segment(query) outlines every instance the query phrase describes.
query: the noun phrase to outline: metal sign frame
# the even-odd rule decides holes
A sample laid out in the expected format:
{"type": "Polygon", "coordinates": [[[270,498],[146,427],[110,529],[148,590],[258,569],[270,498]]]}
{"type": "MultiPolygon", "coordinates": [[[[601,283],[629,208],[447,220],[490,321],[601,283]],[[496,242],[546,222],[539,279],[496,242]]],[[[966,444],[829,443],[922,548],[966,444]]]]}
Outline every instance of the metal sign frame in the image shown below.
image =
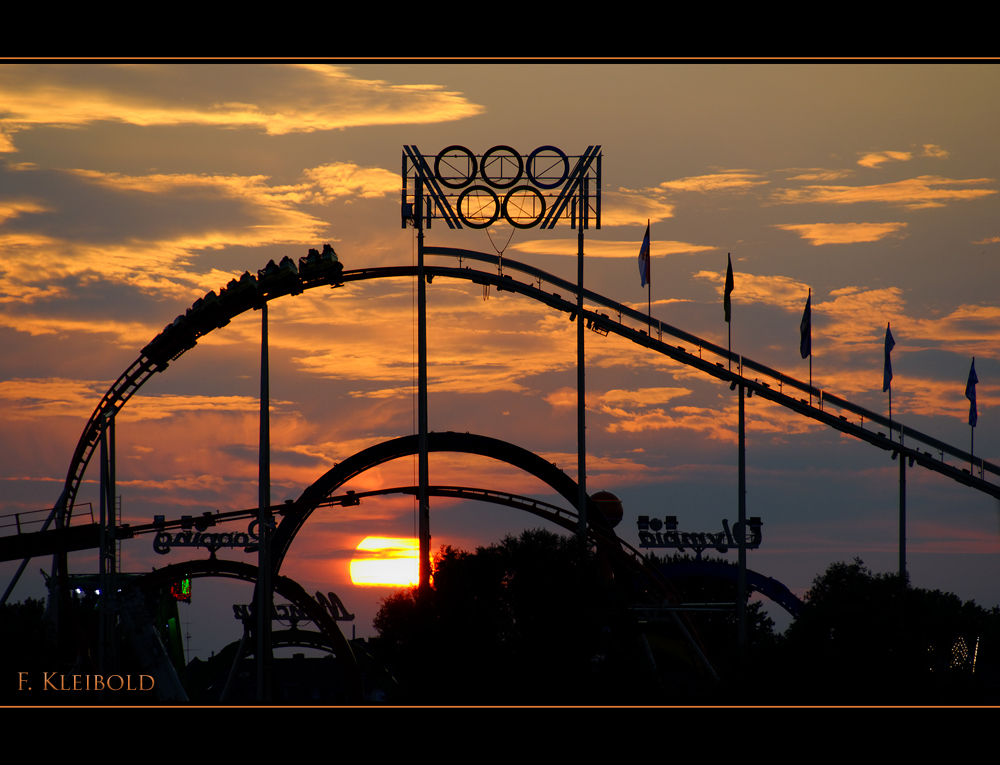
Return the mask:
{"type": "Polygon", "coordinates": [[[443,219],[450,229],[484,229],[502,220],[517,228],[554,228],[557,222],[568,217],[572,228],[588,228],[592,222],[598,230],[601,225],[601,146],[589,146],[582,155],[568,155],[555,146],[544,145],[524,156],[508,145],[497,145],[478,155],[461,145],[448,146],[435,155],[423,155],[415,145],[403,147],[401,206],[403,227],[422,211],[426,217],[425,226],[429,228],[433,219],[443,219]]]}

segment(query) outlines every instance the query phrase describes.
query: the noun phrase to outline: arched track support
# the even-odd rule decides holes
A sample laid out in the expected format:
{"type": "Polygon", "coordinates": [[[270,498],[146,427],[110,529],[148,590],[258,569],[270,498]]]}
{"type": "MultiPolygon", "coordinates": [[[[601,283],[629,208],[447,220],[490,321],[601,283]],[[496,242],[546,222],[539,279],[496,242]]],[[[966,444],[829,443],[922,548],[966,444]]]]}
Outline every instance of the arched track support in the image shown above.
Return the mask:
{"type": "MultiPolygon", "coordinates": [[[[285,506],[282,520],[276,529],[273,544],[274,571],[277,573],[293,539],[315,508],[342,485],[358,475],[376,466],[395,459],[416,454],[418,450],[418,436],[411,435],[380,443],[359,452],[341,462],[318,479],[290,506],[285,506]]],[[[465,453],[493,458],[519,468],[543,481],[576,508],[578,485],[557,467],[532,452],[504,441],[475,434],[448,432],[441,433],[431,432],[428,436],[428,451],[465,453]]],[[[613,531],[589,497],[587,517],[591,519],[590,525],[614,536],[613,531]]]]}
{"type": "MultiPolygon", "coordinates": [[[[273,537],[272,558],[275,576],[293,540],[313,511],[327,500],[340,486],[369,469],[395,459],[415,455],[419,449],[418,436],[411,435],[380,443],[359,452],[335,466],[305,490],[298,500],[283,508],[283,518],[273,537]]],[[[501,440],[475,434],[451,432],[430,432],[428,436],[428,451],[464,453],[493,458],[519,468],[542,480],[574,507],[578,505],[579,485],[553,464],[526,449],[501,440]]],[[[678,598],[672,588],[638,552],[619,539],[603,514],[588,495],[587,500],[588,536],[606,556],[617,582],[629,582],[634,575],[659,603],[666,599],[677,603],[678,598]]],[[[699,645],[675,613],[671,617],[706,672],[714,679],[718,678],[699,645]]],[[[527,506],[526,502],[523,509],[549,519],[569,530],[576,530],[579,524],[561,514],[527,506]]],[[[476,499],[494,502],[500,498],[481,494],[476,499]]],[[[458,497],[457,491],[439,493],[458,497]]],[[[518,507],[512,500],[499,503],[518,507]]]]}
{"type": "MultiPolygon", "coordinates": [[[[332,646],[344,676],[350,703],[361,703],[363,699],[362,677],[355,657],[348,641],[331,615],[294,580],[283,576],[274,576],[273,581],[274,591],[301,609],[323,634],[332,646]]],[[[133,581],[134,585],[144,592],[161,589],[180,579],[210,577],[235,579],[256,584],[257,567],[243,562],[214,558],[185,561],[158,569],[133,581]]]]}

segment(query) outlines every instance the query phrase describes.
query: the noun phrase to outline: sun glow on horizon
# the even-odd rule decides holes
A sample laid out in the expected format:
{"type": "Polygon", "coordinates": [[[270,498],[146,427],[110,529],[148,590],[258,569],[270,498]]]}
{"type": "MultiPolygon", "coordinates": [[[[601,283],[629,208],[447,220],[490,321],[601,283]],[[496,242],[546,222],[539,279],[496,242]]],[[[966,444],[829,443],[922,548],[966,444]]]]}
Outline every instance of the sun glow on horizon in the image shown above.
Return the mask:
{"type": "Polygon", "coordinates": [[[419,553],[419,541],[415,538],[366,537],[358,546],[350,564],[350,570],[352,583],[359,586],[388,586],[397,587],[416,586],[419,581],[418,557],[419,553]]]}

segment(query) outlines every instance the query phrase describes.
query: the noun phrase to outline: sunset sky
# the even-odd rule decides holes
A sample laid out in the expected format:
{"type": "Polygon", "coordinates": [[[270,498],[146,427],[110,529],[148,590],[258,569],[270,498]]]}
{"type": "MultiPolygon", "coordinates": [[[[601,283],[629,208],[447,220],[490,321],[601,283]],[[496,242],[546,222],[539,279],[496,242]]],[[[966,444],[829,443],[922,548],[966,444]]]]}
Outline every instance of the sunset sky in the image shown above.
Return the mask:
{"type": "MultiPolygon", "coordinates": [[[[886,415],[882,340],[892,322],[893,418],[967,451],[971,442],[965,386],[973,356],[979,378],[975,455],[1000,461],[1000,68],[989,64],[791,64],[679,63],[455,64],[358,62],[347,64],[0,64],[0,515],[51,507],[58,498],[79,434],[105,391],[155,335],[198,298],[244,273],[330,242],[347,269],[415,263],[415,232],[400,226],[400,166],[404,144],[430,155],[457,143],[479,154],[500,143],[526,154],[545,144],[575,155],[598,143],[603,148],[603,226],[586,232],[586,287],[645,312],[636,258],[648,219],[652,230],[652,316],[720,345],[727,344],[722,298],[728,252],[734,267],[732,350],[807,381],[797,328],[811,287],[815,385],[886,415]]],[[[336,463],[364,448],[415,431],[415,283],[383,278],[271,302],[272,502],[294,498],[336,463]]],[[[636,516],[676,514],[684,531],[717,531],[737,514],[737,396],[726,385],[618,338],[587,333],[588,490],[613,490],[625,503],[619,535],[637,546],[636,516]]],[[[126,522],[256,507],[260,313],[250,311],[209,336],[143,387],[118,417],[118,486],[126,522]]],[[[538,453],[576,477],[576,325],[541,304],[462,281],[437,279],[428,288],[431,431],[467,431],[510,441],[538,453]]],[[[750,567],[801,594],[830,563],[859,557],[878,572],[897,567],[898,467],[885,453],[755,397],[747,402],[747,513],[763,517],[763,544],[749,555],[750,567]]],[[[1000,604],[1000,516],[996,500],[916,467],[907,473],[909,571],[914,586],[952,591],[987,607],[1000,604]]],[[[389,589],[351,585],[348,565],[362,538],[411,536],[417,526],[413,498],[394,496],[312,515],[281,570],[311,591],[334,591],[353,613],[358,636],[373,634],[371,619],[389,589]]],[[[432,545],[474,549],[544,522],[513,509],[432,499],[432,545]]],[[[249,589],[198,580],[191,605],[193,648],[204,656],[241,634],[230,604],[249,601],[249,589]]],[[[540,481],[485,458],[431,455],[431,482],[503,490],[558,501],[540,481]]],[[[566,223],[550,231],[515,230],[504,255],[575,281],[576,233],[566,223]]],[[[451,231],[441,223],[427,233],[426,243],[496,253],[511,229],[451,231]]],[[[125,544],[123,570],[140,571],[208,553],[179,550],[158,556],[147,536],[125,544]]],[[[406,459],[369,471],[347,487],[360,490],[416,483],[416,461],[406,459]]],[[[13,598],[41,597],[50,558],[31,564],[13,598]]],[[[97,503],[96,459],[78,500],[97,503]]],[[[73,572],[96,570],[94,554],[74,554],[73,572]]],[[[4,587],[18,564],[2,563],[4,587]]]]}

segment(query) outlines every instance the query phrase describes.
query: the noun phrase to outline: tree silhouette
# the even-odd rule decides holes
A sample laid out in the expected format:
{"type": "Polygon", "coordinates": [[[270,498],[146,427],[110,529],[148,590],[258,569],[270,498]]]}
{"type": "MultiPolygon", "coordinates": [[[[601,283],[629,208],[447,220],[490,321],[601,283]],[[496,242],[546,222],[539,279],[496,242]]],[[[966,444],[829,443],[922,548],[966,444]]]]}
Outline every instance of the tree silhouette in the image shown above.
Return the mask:
{"type": "Polygon", "coordinates": [[[611,583],[604,575],[593,552],[582,547],[577,539],[534,529],[472,553],[445,547],[436,555],[432,588],[425,599],[414,589],[400,591],[385,599],[374,622],[382,658],[393,667],[410,703],[489,704],[560,704],[637,702],[645,699],[648,674],[639,667],[645,661],[636,647],[637,636],[611,583]]]}
{"type": "Polygon", "coordinates": [[[874,574],[857,557],[852,564],[837,562],[815,579],[804,608],[786,632],[789,664],[785,668],[785,690],[799,702],[839,704],[912,704],[981,703],[997,695],[990,678],[1000,644],[1000,609],[985,610],[971,601],[963,603],[955,594],[910,587],[896,574],[874,574]]]}

